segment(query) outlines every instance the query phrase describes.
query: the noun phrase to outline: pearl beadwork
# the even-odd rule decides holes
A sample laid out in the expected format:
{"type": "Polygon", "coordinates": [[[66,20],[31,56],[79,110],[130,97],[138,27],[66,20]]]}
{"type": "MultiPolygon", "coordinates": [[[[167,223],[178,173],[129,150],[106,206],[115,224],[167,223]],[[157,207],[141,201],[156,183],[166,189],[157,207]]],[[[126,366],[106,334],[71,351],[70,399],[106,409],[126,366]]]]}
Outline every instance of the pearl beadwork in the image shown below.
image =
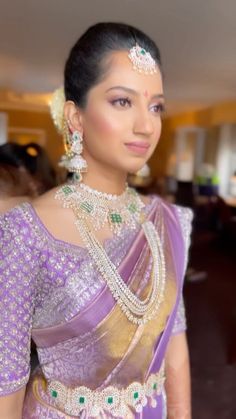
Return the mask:
{"type": "Polygon", "coordinates": [[[90,388],[83,386],[72,388],[68,388],[60,382],[55,380],[49,382],[47,390],[51,397],[57,407],[63,410],[66,414],[78,416],[86,409],[86,412],[93,417],[103,413],[104,411],[110,413],[115,417],[129,417],[130,408],[140,413],[149,400],[152,407],[156,406],[157,404],[155,397],[161,394],[165,380],[164,371],[164,363],[163,363],[158,373],[151,374],[145,383],[133,382],[126,388],[119,388],[112,386],[105,387],[103,390],[91,390],[90,388]]]}
{"type": "Polygon", "coordinates": [[[71,208],[77,212],[79,217],[84,220],[89,221],[95,230],[98,230],[104,227],[107,222],[112,232],[119,235],[123,226],[129,226],[129,228],[135,229],[142,216],[142,211],[145,206],[135,189],[129,188],[127,184],[124,192],[120,195],[116,195],[99,192],[82,183],[81,182],[78,186],[66,184],[57,191],[55,198],[63,201],[64,208],[71,208]]]}
{"type": "Polygon", "coordinates": [[[152,222],[147,221],[142,224],[143,229],[152,253],[153,260],[152,279],[152,289],[146,300],[140,300],[129,288],[122,279],[111,260],[108,257],[102,246],[88,228],[85,223],[78,219],[76,221],[76,225],[85,244],[100,273],[105,280],[112,294],[124,313],[131,322],[138,325],[144,324],[153,318],[157,312],[164,298],[164,293],[166,278],[165,260],[160,239],[152,222]]]}
{"type": "MultiPolygon", "coordinates": [[[[64,185],[57,193],[55,197],[64,200],[64,207],[72,208],[75,214],[76,218],[75,224],[79,231],[80,235],[88,250],[90,255],[102,277],[106,282],[114,299],[129,320],[136,325],[142,325],[153,319],[157,313],[164,298],[164,294],[166,279],[166,275],[165,260],[161,240],[152,221],[146,221],[141,224],[152,254],[153,266],[151,275],[152,285],[151,290],[146,299],[142,300],[137,297],[129,288],[120,276],[115,266],[108,257],[103,247],[96,238],[89,227],[88,220],[91,221],[90,213],[93,211],[98,215],[96,219],[101,225],[103,221],[100,220],[103,209],[107,216],[112,208],[108,206],[108,202],[115,203],[114,212],[118,204],[121,215],[124,208],[131,205],[138,209],[137,214],[140,218],[141,209],[144,205],[136,191],[127,186],[123,194],[119,196],[103,193],[92,189],[86,185],[82,184],[77,188],[72,185],[64,185]],[[84,210],[87,216],[82,215],[84,210]],[[97,212],[97,205],[100,209],[97,212]]],[[[136,227],[138,220],[132,210],[126,220],[126,224],[130,220],[136,227]]],[[[120,215],[116,213],[116,218],[120,215]]]]}

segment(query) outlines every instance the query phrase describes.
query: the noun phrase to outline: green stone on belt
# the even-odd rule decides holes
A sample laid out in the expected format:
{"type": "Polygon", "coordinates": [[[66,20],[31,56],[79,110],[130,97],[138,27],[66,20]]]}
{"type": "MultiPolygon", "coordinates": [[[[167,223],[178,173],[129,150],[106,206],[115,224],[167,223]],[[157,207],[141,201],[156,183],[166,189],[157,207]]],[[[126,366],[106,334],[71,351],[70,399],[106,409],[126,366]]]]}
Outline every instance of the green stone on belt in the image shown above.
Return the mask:
{"type": "Polygon", "coordinates": [[[79,396],[79,402],[80,404],[84,404],[85,402],[85,397],[81,396],[80,398],[79,396]]]}
{"type": "Polygon", "coordinates": [[[156,390],[157,388],[157,383],[154,383],[153,385],[153,389],[156,390]]]}
{"type": "Polygon", "coordinates": [[[51,391],[51,395],[53,398],[57,398],[58,394],[57,391],[53,390],[51,391]]]}
{"type": "Polygon", "coordinates": [[[93,204],[92,206],[89,202],[85,201],[86,202],[82,202],[80,206],[81,209],[89,213],[91,213],[93,209],[93,204]]]}
{"type": "Polygon", "coordinates": [[[136,399],[139,397],[139,393],[138,392],[134,392],[133,396],[135,400],[136,399]]]}
{"type": "Polygon", "coordinates": [[[120,214],[116,213],[111,213],[110,216],[111,222],[115,224],[119,224],[122,223],[122,218],[120,214]]]}
{"type": "Polygon", "coordinates": [[[111,396],[107,398],[107,400],[108,404],[112,404],[113,402],[113,396],[112,398],[111,396]]]}

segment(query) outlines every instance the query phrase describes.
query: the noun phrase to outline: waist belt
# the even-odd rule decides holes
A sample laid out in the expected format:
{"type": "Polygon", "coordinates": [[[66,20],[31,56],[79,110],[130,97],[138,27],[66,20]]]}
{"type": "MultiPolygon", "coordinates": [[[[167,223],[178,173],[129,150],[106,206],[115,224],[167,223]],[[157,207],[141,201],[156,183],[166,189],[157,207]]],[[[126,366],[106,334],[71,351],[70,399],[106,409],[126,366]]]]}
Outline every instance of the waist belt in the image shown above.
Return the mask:
{"type": "Polygon", "coordinates": [[[131,408],[140,413],[149,400],[151,406],[155,408],[157,406],[157,402],[155,396],[160,395],[162,391],[165,378],[164,373],[164,363],[163,363],[158,373],[152,374],[148,377],[146,383],[142,384],[138,382],[132,382],[127,388],[119,388],[112,386],[108,386],[103,389],[92,390],[87,387],[82,386],[71,388],[67,387],[58,381],[49,381],[47,388],[54,405],[61,410],[70,415],[78,416],[83,411],[92,416],[96,416],[105,411],[109,412],[116,417],[128,417],[131,408]]]}

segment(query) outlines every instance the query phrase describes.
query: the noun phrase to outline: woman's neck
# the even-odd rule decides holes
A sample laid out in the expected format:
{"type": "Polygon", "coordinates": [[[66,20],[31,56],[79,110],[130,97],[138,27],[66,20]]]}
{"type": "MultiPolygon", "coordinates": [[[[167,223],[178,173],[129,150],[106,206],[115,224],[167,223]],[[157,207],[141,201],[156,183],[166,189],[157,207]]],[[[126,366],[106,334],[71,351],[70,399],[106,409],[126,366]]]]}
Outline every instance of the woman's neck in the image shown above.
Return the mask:
{"type": "Polygon", "coordinates": [[[31,200],[30,197],[26,196],[16,196],[14,197],[0,196],[0,214],[6,212],[17,205],[21,204],[22,202],[26,202],[31,200]]]}
{"type": "Polygon", "coordinates": [[[98,175],[100,176],[95,176],[88,172],[83,175],[83,183],[96,190],[102,192],[109,194],[120,195],[124,192],[126,185],[127,177],[126,175],[122,176],[119,173],[119,176],[115,176],[111,174],[108,175],[110,176],[106,176],[98,175]]]}

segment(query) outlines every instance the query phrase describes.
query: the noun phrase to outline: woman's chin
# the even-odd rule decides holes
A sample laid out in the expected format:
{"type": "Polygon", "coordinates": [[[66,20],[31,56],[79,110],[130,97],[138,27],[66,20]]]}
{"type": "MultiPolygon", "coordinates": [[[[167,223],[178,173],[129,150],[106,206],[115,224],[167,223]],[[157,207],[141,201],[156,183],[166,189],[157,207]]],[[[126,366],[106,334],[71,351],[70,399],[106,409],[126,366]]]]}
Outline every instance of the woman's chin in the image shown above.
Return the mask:
{"type": "Polygon", "coordinates": [[[140,165],[136,165],[134,166],[129,168],[127,171],[129,174],[134,175],[143,167],[145,163],[141,164],[143,165],[138,164],[140,165]]]}

